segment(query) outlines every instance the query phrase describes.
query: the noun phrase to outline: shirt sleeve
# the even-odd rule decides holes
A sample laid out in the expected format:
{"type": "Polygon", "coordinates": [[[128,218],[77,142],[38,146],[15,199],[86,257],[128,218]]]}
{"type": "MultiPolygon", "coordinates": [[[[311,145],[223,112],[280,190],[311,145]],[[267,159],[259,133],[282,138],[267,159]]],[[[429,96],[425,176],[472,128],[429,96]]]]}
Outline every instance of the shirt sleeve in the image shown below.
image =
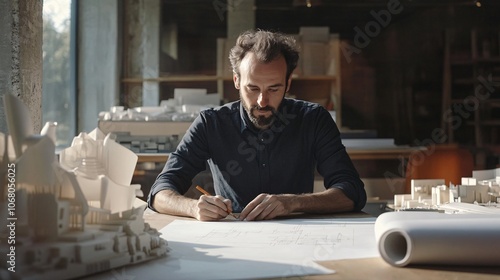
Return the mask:
{"type": "Polygon", "coordinates": [[[192,179],[200,172],[206,169],[206,162],[209,157],[209,152],[207,143],[206,124],[205,117],[203,111],[193,122],[182,139],[175,151],[171,153],[162,171],[157,177],[151,188],[148,198],[148,207],[155,211],[153,204],[154,197],[160,190],[170,189],[182,194],[186,193],[192,183],[192,179]]]}
{"type": "Polygon", "coordinates": [[[354,210],[359,211],[366,205],[366,194],[363,183],[360,178],[344,146],[341,141],[340,132],[330,114],[322,107],[318,107],[315,111],[314,117],[315,121],[314,132],[314,151],[317,162],[317,168],[319,173],[323,176],[325,188],[337,188],[342,190],[348,198],[354,202],[354,210]]]}

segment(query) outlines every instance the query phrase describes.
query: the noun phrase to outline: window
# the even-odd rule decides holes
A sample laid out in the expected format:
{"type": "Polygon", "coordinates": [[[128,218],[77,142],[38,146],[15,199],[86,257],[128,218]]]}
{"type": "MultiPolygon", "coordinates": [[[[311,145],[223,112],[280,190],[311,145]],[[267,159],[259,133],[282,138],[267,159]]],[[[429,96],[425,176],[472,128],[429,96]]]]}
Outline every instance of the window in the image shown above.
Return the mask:
{"type": "Polygon", "coordinates": [[[42,96],[42,124],[49,122],[57,122],[57,139],[56,146],[60,148],[69,146],[75,134],[75,109],[76,105],[75,101],[74,78],[74,58],[72,45],[74,40],[71,16],[74,3],[70,0],[43,0],[43,82],[42,87],[43,91],[42,96]]]}

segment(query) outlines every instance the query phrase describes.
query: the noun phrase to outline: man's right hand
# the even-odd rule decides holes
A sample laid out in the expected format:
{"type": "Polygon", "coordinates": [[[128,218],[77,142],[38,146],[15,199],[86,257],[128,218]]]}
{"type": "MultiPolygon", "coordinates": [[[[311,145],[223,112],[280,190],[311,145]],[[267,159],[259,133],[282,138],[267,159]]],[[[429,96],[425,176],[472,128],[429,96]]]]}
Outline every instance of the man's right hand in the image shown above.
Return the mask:
{"type": "Polygon", "coordinates": [[[195,218],[201,221],[213,221],[223,219],[232,212],[232,204],[230,200],[220,196],[201,195],[198,200],[186,197],[173,190],[166,189],[158,192],[154,197],[153,206],[156,211],[160,213],[179,216],[186,216],[195,218]]]}
{"type": "Polygon", "coordinates": [[[201,195],[198,200],[196,205],[195,214],[195,218],[201,221],[213,221],[223,219],[227,217],[232,211],[232,205],[230,200],[218,195],[214,196],[201,195]]]}

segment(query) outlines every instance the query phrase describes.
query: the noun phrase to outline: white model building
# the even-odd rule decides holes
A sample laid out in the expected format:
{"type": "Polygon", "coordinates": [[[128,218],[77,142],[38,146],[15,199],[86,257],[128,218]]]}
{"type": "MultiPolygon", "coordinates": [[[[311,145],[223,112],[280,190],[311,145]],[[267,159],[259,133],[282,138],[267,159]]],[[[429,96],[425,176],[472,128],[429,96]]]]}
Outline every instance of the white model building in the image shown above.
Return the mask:
{"type": "Polygon", "coordinates": [[[460,185],[454,185],[450,183],[449,187],[446,186],[443,179],[427,179],[421,180],[417,179],[411,180],[411,194],[396,194],[394,200],[394,206],[398,209],[434,209],[439,206],[444,204],[456,202],[463,203],[473,203],[483,205],[488,205],[500,203],[500,176],[495,176],[495,174],[500,173],[500,168],[490,170],[474,171],[473,175],[480,177],[481,179],[473,177],[463,177],[460,185]],[[488,174],[494,177],[488,179],[488,174]]]}
{"type": "Polygon", "coordinates": [[[46,125],[40,135],[34,135],[27,110],[20,100],[9,94],[5,94],[4,100],[10,137],[0,134],[0,173],[2,177],[0,185],[0,220],[8,222],[0,229],[0,279],[71,279],[127,265],[146,261],[167,255],[167,243],[156,229],[151,228],[143,219],[144,208],[132,208],[133,200],[140,191],[140,186],[130,184],[137,157],[130,151],[96,131],[90,135],[82,134],[75,138],[71,147],[61,153],[61,164],[56,160],[54,140],[54,126],[46,125]]]}

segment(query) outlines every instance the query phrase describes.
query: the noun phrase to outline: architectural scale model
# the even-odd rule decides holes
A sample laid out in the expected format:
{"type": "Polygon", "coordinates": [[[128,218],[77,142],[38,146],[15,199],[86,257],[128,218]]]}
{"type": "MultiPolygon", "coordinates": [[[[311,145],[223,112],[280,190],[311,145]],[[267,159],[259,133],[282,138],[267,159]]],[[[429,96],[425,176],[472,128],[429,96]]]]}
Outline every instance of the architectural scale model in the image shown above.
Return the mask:
{"type": "Polygon", "coordinates": [[[450,203],[467,203],[500,208],[500,168],[497,169],[474,171],[471,177],[465,177],[461,179],[461,184],[457,185],[450,184],[448,187],[443,179],[437,179],[411,180],[411,194],[407,194],[395,195],[394,202],[395,209],[436,209],[443,205],[450,203]]]}
{"type": "Polygon", "coordinates": [[[137,159],[135,154],[96,130],[88,135],[83,133],[74,139],[71,147],[61,152],[59,163],[56,159],[55,148],[55,125],[47,124],[39,135],[34,135],[27,107],[13,95],[5,94],[4,103],[10,137],[0,134],[0,173],[1,177],[0,192],[0,220],[7,222],[0,229],[0,279],[71,279],[157,258],[167,255],[167,243],[156,229],[151,228],[143,219],[143,208],[132,208],[134,197],[140,193],[140,186],[130,184],[137,159]]]}

